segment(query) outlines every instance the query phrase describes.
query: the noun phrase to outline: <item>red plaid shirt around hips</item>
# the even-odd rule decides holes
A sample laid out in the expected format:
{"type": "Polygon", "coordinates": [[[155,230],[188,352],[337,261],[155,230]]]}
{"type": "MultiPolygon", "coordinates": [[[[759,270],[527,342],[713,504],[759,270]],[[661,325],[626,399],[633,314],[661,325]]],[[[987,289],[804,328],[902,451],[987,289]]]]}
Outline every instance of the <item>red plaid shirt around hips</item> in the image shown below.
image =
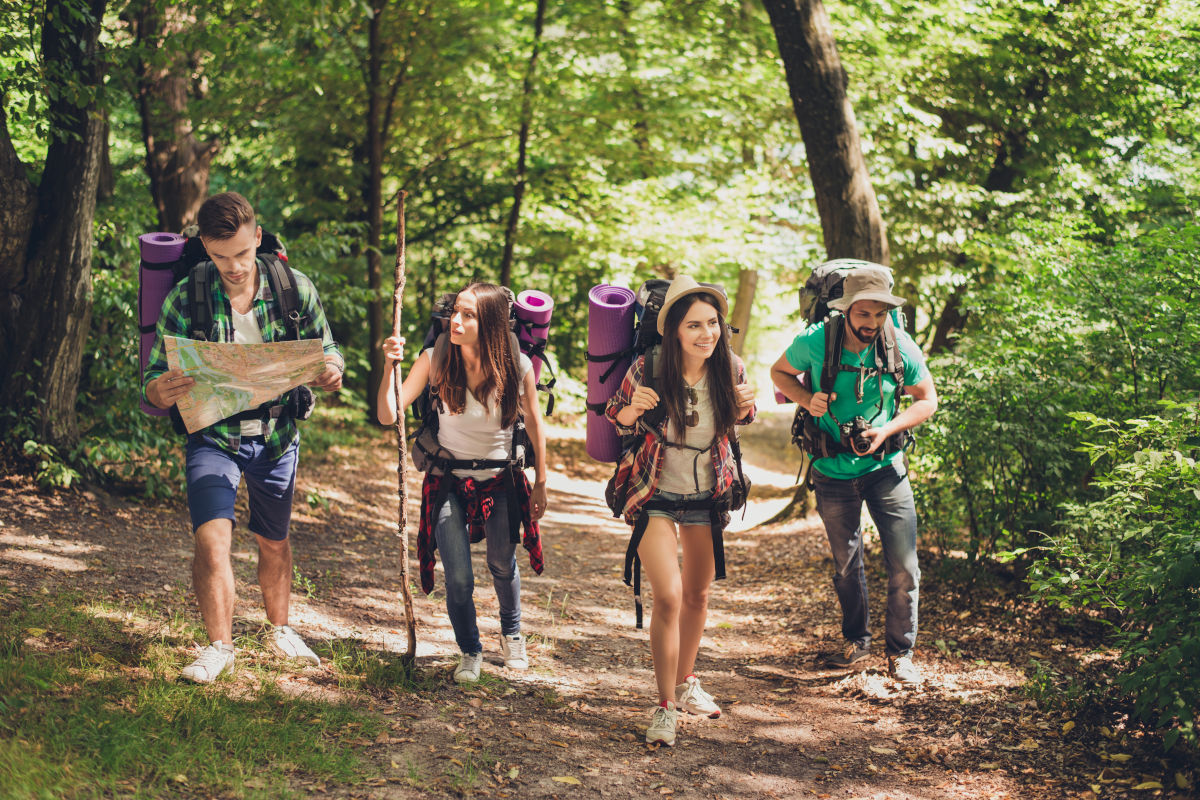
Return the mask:
{"type": "MultiPolygon", "coordinates": [[[[452,481],[449,491],[457,495],[463,506],[464,518],[471,543],[482,541],[486,536],[485,525],[494,508],[494,495],[504,490],[502,474],[482,481],[476,479],[426,473],[422,489],[422,499],[417,546],[422,589],[426,595],[433,591],[436,562],[436,542],[434,531],[438,509],[433,507],[443,481],[452,481]]],[[[517,470],[515,476],[517,500],[519,504],[519,516],[524,532],[522,542],[529,555],[530,566],[536,574],[542,574],[544,562],[538,521],[532,518],[530,501],[531,487],[524,472],[517,470]]]]}
{"type": "MultiPolygon", "coordinates": [[[[627,524],[633,525],[640,510],[653,496],[659,485],[666,450],[661,442],[662,429],[645,435],[644,443],[624,454],[617,467],[617,483],[629,482],[623,515],[627,524]]],[[[630,403],[634,391],[641,385],[644,366],[644,356],[639,356],[626,372],[620,387],[608,403],[605,413],[621,436],[636,434],[639,428],[622,426],[617,420],[617,414],[630,403]]],[[[716,478],[712,496],[717,497],[729,490],[737,476],[736,463],[728,437],[720,437],[711,449],[710,454],[716,478]]],[[[741,359],[735,354],[731,354],[735,365],[738,385],[746,382],[745,368],[741,359]]],[[[736,424],[748,424],[754,420],[757,407],[752,407],[749,414],[736,424]]]]}

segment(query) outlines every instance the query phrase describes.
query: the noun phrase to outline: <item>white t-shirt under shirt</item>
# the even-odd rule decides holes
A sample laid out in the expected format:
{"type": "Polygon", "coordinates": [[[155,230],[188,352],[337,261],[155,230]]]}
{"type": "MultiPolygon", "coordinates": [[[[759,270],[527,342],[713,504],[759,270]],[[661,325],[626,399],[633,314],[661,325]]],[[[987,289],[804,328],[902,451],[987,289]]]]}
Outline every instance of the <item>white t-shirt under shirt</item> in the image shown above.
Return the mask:
{"type": "MultiPolygon", "coordinates": [[[[664,446],[664,460],[658,490],[681,494],[694,494],[711,490],[716,482],[715,470],[712,462],[711,451],[715,430],[714,417],[706,375],[691,388],[695,392],[697,403],[685,403],[685,418],[694,408],[698,413],[697,425],[685,429],[684,443],[690,447],[664,446]]],[[[666,442],[678,442],[678,436],[669,420],[665,427],[666,442]]]]}
{"type": "MultiPolygon", "coordinates": [[[[462,414],[453,414],[444,408],[439,414],[438,443],[457,459],[508,459],[512,443],[512,427],[501,429],[499,408],[490,403],[485,407],[468,389],[465,393],[465,406],[462,414]]],[[[499,468],[479,470],[452,470],[455,476],[486,480],[500,473],[499,468]]],[[[519,360],[519,398],[524,396],[524,378],[532,369],[532,362],[523,352],[519,360]]],[[[432,365],[432,349],[425,351],[432,365]]]]}
{"type": "MultiPolygon", "coordinates": [[[[254,311],[252,302],[249,313],[241,314],[231,308],[233,328],[233,344],[260,344],[264,342],[254,311]]],[[[241,425],[241,437],[259,436],[263,433],[261,420],[242,420],[241,425]]]]}

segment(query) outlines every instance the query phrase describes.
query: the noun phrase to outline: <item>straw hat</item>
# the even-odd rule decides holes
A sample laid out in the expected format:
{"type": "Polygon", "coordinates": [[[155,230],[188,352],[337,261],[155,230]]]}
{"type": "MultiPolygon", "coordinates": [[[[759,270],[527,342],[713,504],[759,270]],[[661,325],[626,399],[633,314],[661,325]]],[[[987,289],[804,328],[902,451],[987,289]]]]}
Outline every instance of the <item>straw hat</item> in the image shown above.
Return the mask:
{"type": "Polygon", "coordinates": [[[675,302],[686,295],[701,293],[708,294],[714,298],[722,317],[728,317],[728,304],[724,293],[715,287],[707,285],[702,285],[689,276],[679,275],[671,283],[666,293],[663,305],[657,316],[657,329],[659,334],[663,336],[665,321],[669,311],[675,302]]]}

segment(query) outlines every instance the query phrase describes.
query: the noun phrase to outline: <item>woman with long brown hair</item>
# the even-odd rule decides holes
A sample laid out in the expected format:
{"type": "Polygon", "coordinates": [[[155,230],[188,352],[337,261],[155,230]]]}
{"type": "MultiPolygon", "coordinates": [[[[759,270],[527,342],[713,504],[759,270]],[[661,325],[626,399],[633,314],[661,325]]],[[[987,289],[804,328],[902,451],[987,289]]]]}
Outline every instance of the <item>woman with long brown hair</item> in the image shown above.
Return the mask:
{"type": "MultiPolygon", "coordinates": [[[[435,399],[437,449],[425,478],[418,543],[423,587],[427,594],[433,587],[434,550],[441,554],[445,573],[447,609],[461,656],[453,678],[460,683],[477,682],[483,659],[473,596],[474,582],[469,544],[486,539],[487,561],[500,607],[501,652],[505,665],[518,670],[529,667],[525,639],[521,631],[520,576],[515,556],[520,527],[525,527],[524,543],[535,571],[541,571],[541,548],[537,522],[546,509],[545,436],[531,361],[517,349],[509,324],[511,292],[494,284],[472,283],[456,295],[445,338],[420,354],[401,385],[402,407],[407,407],[429,386],[435,399]],[[536,478],[531,486],[521,466],[511,461],[523,445],[525,461],[532,458],[536,478]]],[[[397,412],[392,372],[401,356],[402,339],[390,336],[383,345],[388,361],[378,395],[378,417],[382,424],[394,424],[397,412]]]]}
{"type": "Polygon", "coordinates": [[[650,354],[656,365],[641,356],[633,363],[605,412],[621,434],[641,437],[642,441],[623,456],[616,475],[624,477],[624,518],[635,528],[630,546],[646,570],[654,598],[650,638],[659,701],[646,734],[646,742],[673,745],[679,710],[715,718],[722,712],[693,672],[707,616],[709,585],[724,574],[720,532],[728,521],[735,481],[740,481],[731,444],[735,425],[753,421],[755,390],[746,382],[744,365],[731,350],[726,323],[727,301],[722,291],[679,275],[670,285],[656,320],[663,343],[650,354]],[[682,545],[682,569],[676,553],[682,545]]]}

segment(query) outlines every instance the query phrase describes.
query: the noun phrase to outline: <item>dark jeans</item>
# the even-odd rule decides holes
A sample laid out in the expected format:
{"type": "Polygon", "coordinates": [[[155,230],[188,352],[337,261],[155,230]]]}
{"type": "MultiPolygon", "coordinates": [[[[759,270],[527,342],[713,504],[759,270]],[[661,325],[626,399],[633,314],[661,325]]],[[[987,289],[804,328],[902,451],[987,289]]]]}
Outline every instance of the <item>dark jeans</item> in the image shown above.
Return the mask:
{"type": "Polygon", "coordinates": [[[878,529],[888,580],[885,632],[886,652],[890,655],[904,655],[914,647],[917,630],[920,571],[916,551],[916,514],[912,491],[903,461],[899,459],[893,464],[856,479],[832,479],[814,470],[814,485],[818,511],[825,526],[835,566],[833,584],[843,612],[842,632],[845,639],[865,646],[870,644],[868,595],[864,570],[861,516],[864,501],[878,529]]]}
{"type": "MultiPolygon", "coordinates": [[[[482,652],[473,597],[474,583],[469,537],[460,499],[451,491],[437,517],[434,534],[444,569],[447,610],[460,652],[470,654],[482,652]]],[[[485,524],[487,563],[500,606],[501,632],[506,635],[519,634],[521,626],[520,578],[515,556],[516,543],[510,540],[506,494],[494,494],[494,506],[485,524]]]]}

